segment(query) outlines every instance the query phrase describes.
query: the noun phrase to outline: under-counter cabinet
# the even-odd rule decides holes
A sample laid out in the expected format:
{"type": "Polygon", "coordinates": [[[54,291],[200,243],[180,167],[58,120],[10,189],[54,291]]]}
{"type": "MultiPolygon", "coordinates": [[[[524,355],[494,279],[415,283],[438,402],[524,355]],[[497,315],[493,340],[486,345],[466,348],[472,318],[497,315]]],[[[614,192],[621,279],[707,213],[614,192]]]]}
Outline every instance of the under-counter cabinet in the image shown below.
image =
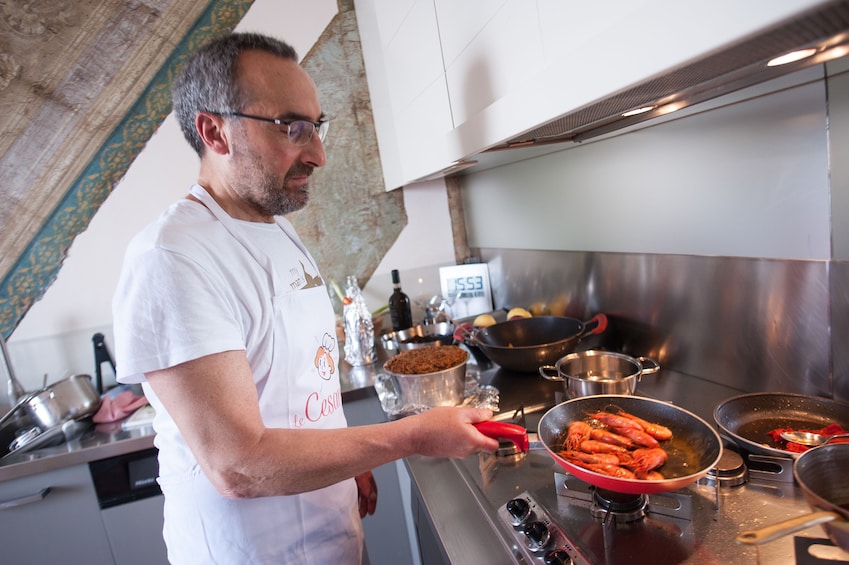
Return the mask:
{"type": "MultiPolygon", "coordinates": [[[[89,464],[81,464],[7,481],[0,483],[0,546],[2,550],[2,563],[12,565],[40,565],[58,563],[83,563],[95,565],[167,565],[166,550],[162,536],[163,516],[163,498],[161,494],[136,494],[105,504],[103,488],[99,494],[92,476],[93,469],[89,464]]],[[[131,465],[151,456],[146,451],[92,462],[94,468],[129,468],[132,475],[137,470],[131,465]]]]}
{"type": "MultiPolygon", "coordinates": [[[[413,536],[412,521],[409,501],[410,482],[402,461],[393,461],[372,470],[378,489],[378,501],[376,514],[363,518],[363,526],[370,565],[390,565],[428,563],[419,560],[413,536]]],[[[349,426],[367,425],[385,422],[386,418],[376,392],[370,387],[345,398],[343,406],[349,426]]]]}
{"type": "Polygon", "coordinates": [[[3,562],[12,565],[37,565],[53,563],[79,563],[102,564],[113,563],[113,558],[107,538],[88,465],[78,465],[0,483],[0,544],[2,548],[3,562]]]}

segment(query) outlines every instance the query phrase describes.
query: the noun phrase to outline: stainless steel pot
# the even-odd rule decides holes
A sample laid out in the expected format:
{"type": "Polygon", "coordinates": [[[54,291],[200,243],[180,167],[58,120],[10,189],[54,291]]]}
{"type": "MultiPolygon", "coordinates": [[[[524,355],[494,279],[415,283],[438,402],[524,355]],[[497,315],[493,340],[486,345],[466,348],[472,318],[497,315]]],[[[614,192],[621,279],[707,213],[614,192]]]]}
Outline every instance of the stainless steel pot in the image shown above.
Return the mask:
{"type": "Polygon", "coordinates": [[[384,368],[387,375],[389,375],[402,405],[409,405],[433,407],[438,406],[454,406],[459,404],[463,401],[465,394],[465,382],[468,353],[466,353],[466,360],[455,366],[444,370],[421,374],[404,374],[396,373],[384,368]]]}
{"type": "Polygon", "coordinates": [[[78,420],[95,414],[103,401],[92,383],[91,375],[78,374],[54,383],[34,395],[25,406],[26,411],[38,426],[45,430],[69,420],[78,420]]]}
{"type": "Polygon", "coordinates": [[[0,425],[19,409],[23,408],[36,426],[45,431],[71,420],[78,420],[95,414],[99,408],[102,401],[100,396],[94,388],[90,375],[79,374],[59,381],[38,391],[29,393],[20,399],[16,405],[5,415],[0,420],[0,425]]]}
{"type": "Polygon", "coordinates": [[[647,357],[631,357],[622,353],[594,350],[571,353],[561,358],[553,365],[545,365],[539,368],[540,375],[547,380],[563,382],[565,391],[570,399],[603,394],[633,395],[642,375],[656,373],[661,368],[657,362],[647,357]]]}

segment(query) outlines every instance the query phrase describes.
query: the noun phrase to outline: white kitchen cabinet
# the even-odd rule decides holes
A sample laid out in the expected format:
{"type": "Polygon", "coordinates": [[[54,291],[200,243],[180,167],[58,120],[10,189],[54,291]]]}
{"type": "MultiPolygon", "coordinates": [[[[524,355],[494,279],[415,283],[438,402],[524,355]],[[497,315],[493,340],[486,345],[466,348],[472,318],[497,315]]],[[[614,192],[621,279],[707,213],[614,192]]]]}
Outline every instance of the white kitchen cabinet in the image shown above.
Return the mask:
{"type": "Polygon", "coordinates": [[[452,0],[355,0],[357,15],[386,187],[390,190],[443,170],[457,160],[472,158],[482,151],[647,80],[662,75],[780,23],[822,2],[822,0],[755,0],[744,3],[733,0],[696,4],[662,0],[602,0],[590,2],[564,2],[560,0],[467,0],[459,3],[452,0]]]}
{"type": "Polygon", "coordinates": [[[454,126],[451,117],[435,11],[432,0],[414,0],[403,2],[392,0],[363,0],[356,2],[357,17],[384,177],[387,190],[394,189],[442,168],[449,164],[444,139],[454,126]]]}
{"type": "Polygon", "coordinates": [[[57,563],[89,563],[96,564],[113,563],[113,558],[107,539],[88,465],[77,465],[0,483],[0,544],[4,563],[19,565],[57,563]]]}
{"type": "MultiPolygon", "coordinates": [[[[518,0],[507,0],[466,48],[479,65],[492,70],[494,95],[488,99],[480,98],[475,109],[462,115],[455,109],[469,102],[454,98],[465,94],[458,86],[473,66],[460,57],[447,70],[455,126],[448,138],[449,153],[456,158],[465,158],[651,78],[657,77],[770,27],[823,2],[819,0],[758,0],[744,3],[728,0],[697,4],[662,0],[606,0],[590,2],[563,2],[559,0],[539,0],[532,4],[518,0]],[[504,56],[504,47],[497,44],[497,39],[516,50],[511,56],[504,56]],[[534,17],[519,17],[521,11],[532,12],[534,17]]],[[[449,27],[440,20],[440,33],[449,27]]]]}

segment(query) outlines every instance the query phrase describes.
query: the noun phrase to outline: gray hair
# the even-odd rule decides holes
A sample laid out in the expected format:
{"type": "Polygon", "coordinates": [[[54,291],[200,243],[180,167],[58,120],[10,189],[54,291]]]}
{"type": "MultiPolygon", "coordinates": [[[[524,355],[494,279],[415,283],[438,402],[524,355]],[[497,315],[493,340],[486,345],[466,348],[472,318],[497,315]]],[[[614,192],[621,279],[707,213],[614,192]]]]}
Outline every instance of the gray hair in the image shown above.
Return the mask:
{"type": "Polygon", "coordinates": [[[238,55],[247,50],[259,50],[298,62],[297,52],[289,44],[271,37],[254,33],[229,33],[204,45],[184,63],[172,87],[172,101],[174,113],[186,139],[199,156],[203,156],[204,144],[196,129],[195,118],[199,112],[237,112],[241,110],[242,96],[236,79],[238,55]]]}

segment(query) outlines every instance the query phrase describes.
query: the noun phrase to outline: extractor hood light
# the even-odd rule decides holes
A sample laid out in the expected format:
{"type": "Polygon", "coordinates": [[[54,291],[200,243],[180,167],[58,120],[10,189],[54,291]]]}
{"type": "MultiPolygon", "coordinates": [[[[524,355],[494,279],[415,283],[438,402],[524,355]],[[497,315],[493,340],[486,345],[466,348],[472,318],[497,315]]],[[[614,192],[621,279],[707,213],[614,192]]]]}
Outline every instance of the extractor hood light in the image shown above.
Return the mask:
{"type": "Polygon", "coordinates": [[[657,106],[647,106],[628,111],[620,115],[623,117],[628,117],[637,115],[645,113],[652,110],[657,106]]]}
{"type": "Polygon", "coordinates": [[[819,61],[817,62],[824,62],[840,58],[844,56],[849,55],[849,44],[845,44],[843,45],[838,45],[820,53],[818,57],[819,61]]]}
{"type": "Polygon", "coordinates": [[[812,56],[818,51],[814,48],[809,48],[796,51],[793,51],[770,60],[766,65],[770,67],[783,65],[798,61],[812,56]]]}
{"type": "Polygon", "coordinates": [[[686,107],[687,105],[684,101],[679,101],[666,104],[658,108],[658,116],[665,115],[677,111],[686,107]]]}

